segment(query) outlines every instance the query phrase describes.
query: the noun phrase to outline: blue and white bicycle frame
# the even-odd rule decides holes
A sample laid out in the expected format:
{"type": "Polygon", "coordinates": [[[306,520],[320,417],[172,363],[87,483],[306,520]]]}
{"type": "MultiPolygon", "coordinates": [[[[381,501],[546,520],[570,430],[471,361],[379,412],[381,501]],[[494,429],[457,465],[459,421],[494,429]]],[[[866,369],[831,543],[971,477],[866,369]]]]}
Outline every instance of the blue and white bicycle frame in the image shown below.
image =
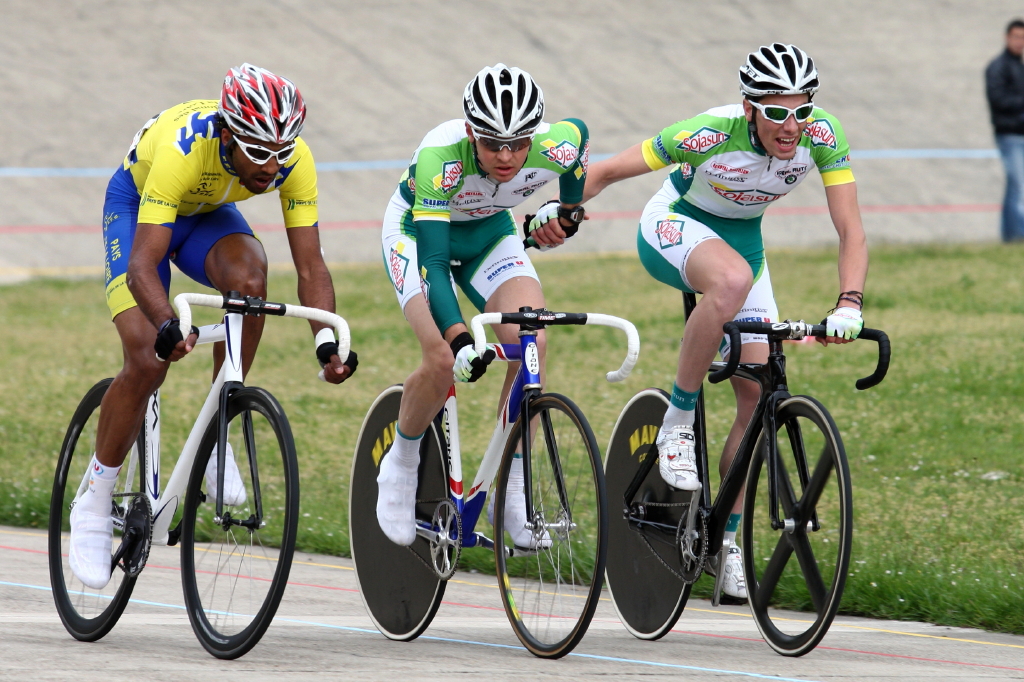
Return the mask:
{"type": "MultiPolygon", "coordinates": [[[[489,348],[495,351],[496,360],[504,362],[521,362],[520,367],[504,404],[474,480],[467,492],[464,487],[455,385],[451,387],[440,415],[442,430],[445,436],[448,476],[448,497],[461,518],[462,536],[461,547],[476,547],[493,548],[493,541],[475,528],[486,502],[488,491],[498,471],[507,441],[515,436],[513,429],[532,393],[537,393],[541,388],[539,351],[537,345],[537,329],[521,328],[518,344],[487,344],[484,325],[508,323],[501,313],[484,313],[473,317],[471,325],[477,353],[481,355],[489,348]]],[[[540,327],[558,324],[578,324],[607,326],[622,330],[627,336],[627,355],[619,369],[605,374],[609,382],[620,382],[628,376],[637,362],[639,354],[639,336],[634,326],[627,320],[603,314],[552,313],[539,310],[533,313],[540,327]]],[[[419,520],[417,534],[435,544],[444,529],[419,520]]],[[[521,555],[536,553],[531,550],[509,548],[509,552],[521,555]]],[[[513,314],[518,317],[532,313],[513,314]]]]}

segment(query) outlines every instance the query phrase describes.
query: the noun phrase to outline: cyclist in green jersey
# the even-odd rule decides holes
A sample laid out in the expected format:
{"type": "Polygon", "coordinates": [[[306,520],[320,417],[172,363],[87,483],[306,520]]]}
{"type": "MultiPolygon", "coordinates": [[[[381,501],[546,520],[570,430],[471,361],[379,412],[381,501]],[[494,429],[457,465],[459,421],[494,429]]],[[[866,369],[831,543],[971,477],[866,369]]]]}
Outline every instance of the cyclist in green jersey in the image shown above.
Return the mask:
{"type": "MultiPolygon", "coordinates": [[[[741,352],[742,362],[765,363],[769,350],[764,336],[743,335],[741,351],[723,342],[722,325],[730,320],[778,321],[759,225],[765,209],[797,186],[814,165],[824,181],[829,210],[840,239],[838,302],[827,318],[828,342],[845,343],[856,338],[863,326],[860,308],[869,260],[846,139],[839,121],[810,102],[819,85],[813,61],[798,47],[776,43],[751,53],[739,73],[743,104],[719,107],[666,128],[659,134],[591,167],[585,194],[586,201],[614,182],[676,164],[661,190],[646,204],[638,236],[639,258],[653,277],[684,292],[703,293],[686,326],[672,398],[657,439],[662,477],[673,487],[690,491],[699,487],[695,460],[693,427],[695,404],[704,377],[716,353],[741,352]]],[[[719,471],[725,474],[757,402],[759,389],[753,382],[732,378],[737,401],[737,416],[723,450],[719,471]]],[[[734,545],[743,498],[739,498],[727,527],[727,539],[732,545],[726,566],[726,596],[746,598],[739,548],[734,545]]],[[[538,243],[555,247],[565,239],[555,225],[547,225],[531,234],[538,243]]]]}
{"type": "MultiPolygon", "coordinates": [[[[405,381],[395,442],[379,468],[377,518],[384,533],[397,544],[410,545],[415,539],[415,499],[420,439],[444,403],[454,379],[461,382],[477,381],[494,357],[494,350],[479,357],[460,311],[454,286],[456,282],[479,311],[517,311],[522,305],[541,309],[545,304],[540,283],[518,235],[511,210],[550,181],[559,181],[559,200],[542,205],[535,222],[574,229],[583,218],[581,207],[588,160],[588,130],[581,120],[571,119],[545,124],[543,93],[527,72],[500,64],[482,69],[466,88],[463,100],[465,118],[445,122],[428,133],[413,156],[386,211],[382,234],[383,259],[401,306],[421,345],[422,363],[405,381]]],[[[506,509],[506,526],[521,531],[513,534],[516,544],[526,547],[537,541],[526,527],[525,500],[510,497],[506,509]]],[[[501,343],[517,343],[516,325],[494,326],[501,343]]],[[[510,362],[499,405],[503,404],[519,365],[510,362]]],[[[543,331],[538,336],[542,377],[544,372],[545,339],[543,331]]],[[[521,460],[515,461],[511,476],[522,480],[521,460]]]]}

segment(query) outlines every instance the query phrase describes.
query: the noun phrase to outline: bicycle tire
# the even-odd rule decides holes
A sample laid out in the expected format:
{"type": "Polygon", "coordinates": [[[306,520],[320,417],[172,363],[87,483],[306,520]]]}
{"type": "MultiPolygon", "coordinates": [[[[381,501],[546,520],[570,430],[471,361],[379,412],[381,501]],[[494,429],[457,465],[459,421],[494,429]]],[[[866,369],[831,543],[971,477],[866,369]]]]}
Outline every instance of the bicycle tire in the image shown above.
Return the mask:
{"type": "MultiPolygon", "coordinates": [[[[107,378],[97,383],[87,391],[72,417],[60,450],[51,497],[48,527],[48,562],[53,599],[62,622],[72,636],[81,641],[97,641],[113,628],[129,602],[137,578],[115,569],[107,586],[99,591],[88,588],[75,578],[67,563],[69,518],[71,507],[91,461],[95,448],[95,432],[99,419],[98,411],[103,398],[113,379],[107,378]]],[[[130,493],[144,491],[145,469],[138,444],[129,455],[138,471],[137,487],[127,479],[135,479],[130,458],[122,469],[114,491],[130,493]]]]}
{"type": "Polygon", "coordinates": [[[742,527],[745,575],[751,612],[763,637],[776,652],[788,656],[801,656],[814,649],[827,632],[839,607],[849,569],[853,526],[853,502],[849,468],[841,437],[832,417],[820,402],[808,396],[792,396],[779,403],[776,412],[778,431],[767,436],[777,438],[780,467],[778,485],[781,516],[794,519],[792,531],[771,529],[766,502],[765,433],[760,435],[748,470],[742,527]],[[804,622],[785,621],[784,628],[771,617],[769,606],[779,602],[787,606],[813,610],[816,619],[804,629],[804,622]],[[799,475],[796,453],[804,452],[809,476],[805,485],[799,475]],[[807,528],[817,519],[818,531],[807,528]],[[787,570],[795,554],[796,566],[787,570]],[[812,454],[820,449],[820,454],[815,461],[812,454]]]}
{"type": "Polygon", "coordinates": [[[521,557],[509,556],[508,548],[515,551],[511,536],[505,529],[505,509],[510,470],[522,430],[523,414],[518,418],[505,447],[497,484],[494,511],[495,538],[494,549],[503,606],[517,637],[530,652],[541,658],[559,658],[571,652],[586,633],[601,596],[608,542],[608,524],[604,474],[596,439],[584,415],[572,401],[562,395],[550,393],[539,396],[530,402],[530,415],[538,417],[536,434],[532,441],[529,466],[534,509],[539,515],[533,521],[551,522],[547,531],[551,544],[549,548],[526,553],[521,557]],[[563,484],[559,490],[557,471],[563,484]]]}
{"type": "MultiPolygon", "coordinates": [[[[669,395],[661,389],[651,388],[637,393],[624,407],[613,429],[605,459],[605,474],[610,514],[606,582],[615,610],[624,626],[635,637],[646,640],[658,640],[672,629],[685,608],[692,586],[683,582],[667,568],[666,563],[677,572],[683,570],[675,536],[661,538],[657,531],[648,531],[646,543],[640,530],[633,528],[623,514],[617,513],[624,505],[623,497],[656,438],[669,402],[669,395]]],[[[689,503],[690,493],[676,490],[667,485],[654,466],[637,493],[637,498],[664,503],[689,503]]],[[[648,507],[648,518],[676,527],[681,515],[680,507],[648,507]]]]}
{"type": "MultiPolygon", "coordinates": [[[[364,419],[357,442],[350,479],[349,526],[350,549],[358,580],[360,595],[369,616],[379,631],[391,640],[412,641],[426,630],[439,608],[447,583],[429,568],[431,555],[427,541],[418,536],[410,547],[398,546],[388,539],[380,528],[376,515],[378,487],[376,481],[380,465],[394,441],[403,387],[397,384],[384,390],[375,400],[364,419]]],[[[430,522],[437,504],[429,500],[447,499],[448,481],[443,432],[435,419],[421,443],[420,481],[417,496],[417,518],[430,522]]]]}
{"type": "Polygon", "coordinates": [[[224,506],[224,513],[254,521],[252,526],[233,525],[227,528],[215,523],[216,507],[213,490],[204,491],[207,464],[217,442],[219,419],[212,419],[198,448],[185,496],[181,540],[181,573],[186,609],[194,632],[205,649],[219,659],[234,659],[243,655],[259,642],[275,616],[287,585],[296,538],[299,510],[299,489],[297,455],[289,422],[278,401],[266,390],[248,386],[232,393],[227,402],[228,435],[246,494],[244,502],[224,506]]]}

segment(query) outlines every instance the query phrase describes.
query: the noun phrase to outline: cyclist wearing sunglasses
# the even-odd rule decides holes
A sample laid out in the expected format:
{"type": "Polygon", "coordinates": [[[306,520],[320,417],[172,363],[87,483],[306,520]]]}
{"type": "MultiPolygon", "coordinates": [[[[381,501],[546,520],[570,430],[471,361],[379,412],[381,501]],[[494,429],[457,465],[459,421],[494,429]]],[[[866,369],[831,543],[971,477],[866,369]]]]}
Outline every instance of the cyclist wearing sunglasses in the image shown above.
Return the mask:
{"type": "MultiPolygon", "coordinates": [[[[661,475],[672,486],[689,491],[699,487],[695,460],[693,423],[697,395],[715,353],[742,352],[742,362],[766,363],[769,348],[764,336],[742,335],[742,349],[731,349],[722,335],[722,325],[731,319],[779,321],[763,247],[760,224],[766,208],[796,188],[816,166],[823,181],[832,220],[839,235],[839,299],[827,318],[830,342],[846,343],[856,338],[863,326],[860,310],[868,264],[868,254],[858,206],[847,141],[838,120],[810,102],[819,85],[813,61],[798,47],[776,43],[751,53],[739,73],[743,103],[719,107],[669,127],[644,142],[591,167],[584,199],[592,198],[611,183],[676,164],[660,191],[649,201],[643,213],[637,240],[640,259],[652,277],[676,289],[704,294],[688,321],[671,400],[657,440],[661,475]]],[[[723,450],[720,472],[728,469],[760,393],[753,382],[732,378],[738,413],[723,450]]],[[[734,541],[742,504],[739,497],[727,528],[727,538],[732,544],[726,566],[725,595],[740,600],[747,598],[740,555],[734,541]]],[[[557,245],[564,238],[550,225],[534,233],[536,242],[557,245]]]]}
{"type": "MultiPolygon", "coordinates": [[[[311,153],[299,136],[306,115],[302,97],[291,81],[246,63],[226,73],[220,100],[194,100],[175,106],[154,117],[137,133],[125,159],[108,184],[104,209],[106,301],[123,346],[124,366],[104,396],[88,490],[71,513],[70,566],[87,586],[101,589],[110,578],[112,524],[109,498],[121,464],[137,435],[148,397],[162,384],[170,363],[190,352],[197,336],[183,338],[168,299],[172,262],[192,280],[225,293],[231,290],[266,298],[267,261],[264,249],[234,203],[274,190],[279,191],[291,252],[299,275],[298,296],[303,305],[334,311],[333,284],[321,254],[317,225],[317,181],[311,153]]],[[[332,330],[312,322],[325,380],[342,383],[355,369],[340,363],[332,330]]],[[[245,494],[232,453],[228,452],[225,474],[225,504],[240,504],[245,494]]],[[[263,317],[245,318],[243,369],[248,372],[262,331],[263,317]]],[[[216,457],[207,471],[208,491],[216,488],[216,457]]],[[[215,347],[215,376],[224,355],[223,342],[215,347]]]]}
{"type": "MultiPolygon", "coordinates": [[[[383,532],[398,545],[410,545],[415,539],[415,498],[420,438],[443,405],[454,379],[469,383],[481,377],[494,356],[491,350],[478,357],[458,304],[456,282],[479,311],[514,311],[523,306],[544,307],[544,299],[537,275],[518,235],[511,210],[555,178],[559,183],[559,199],[543,211],[548,219],[570,229],[583,219],[581,208],[589,148],[587,127],[575,118],[548,124],[543,122],[544,104],[543,93],[527,72],[499,64],[482,69],[464,90],[464,118],[443,123],[425,136],[391,199],[385,215],[382,237],[384,262],[400,304],[422,347],[422,363],[405,382],[395,443],[380,467],[377,515],[383,532]]],[[[522,536],[515,539],[526,547],[534,538],[525,527],[525,501],[510,499],[507,519],[522,519],[522,536]]],[[[516,343],[518,328],[495,328],[502,343],[516,343]]],[[[500,404],[504,402],[518,365],[509,364],[500,404]]],[[[546,339],[541,331],[538,342],[542,364],[546,339]]]]}

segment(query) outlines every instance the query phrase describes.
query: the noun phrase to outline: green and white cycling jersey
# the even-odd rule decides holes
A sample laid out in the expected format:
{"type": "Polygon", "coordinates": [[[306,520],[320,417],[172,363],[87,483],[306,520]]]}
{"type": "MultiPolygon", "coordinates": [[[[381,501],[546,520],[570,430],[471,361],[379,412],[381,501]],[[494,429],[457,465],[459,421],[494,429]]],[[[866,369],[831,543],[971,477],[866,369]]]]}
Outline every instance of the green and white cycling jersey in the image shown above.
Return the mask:
{"type": "Polygon", "coordinates": [[[525,253],[512,255],[507,237],[517,235],[511,210],[553,180],[559,179],[559,198],[565,204],[577,204],[582,200],[589,154],[589,135],[584,123],[574,118],[540,126],[523,167],[511,181],[500,184],[479,171],[474,146],[467,137],[465,120],[457,119],[442,124],[425,135],[390,202],[385,218],[382,239],[385,265],[403,307],[413,294],[429,290],[428,303],[440,331],[463,321],[451,283],[453,275],[479,309],[500,282],[512,276],[536,276],[525,253]],[[487,288],[466,287],[494,266],[495,270],[486,274],[487,288]],[[508,262],[491,263],[488,256],[500,254],[508,262]],[[418,272],[408,273],[410,263],[418,264],[418,272]]]}

